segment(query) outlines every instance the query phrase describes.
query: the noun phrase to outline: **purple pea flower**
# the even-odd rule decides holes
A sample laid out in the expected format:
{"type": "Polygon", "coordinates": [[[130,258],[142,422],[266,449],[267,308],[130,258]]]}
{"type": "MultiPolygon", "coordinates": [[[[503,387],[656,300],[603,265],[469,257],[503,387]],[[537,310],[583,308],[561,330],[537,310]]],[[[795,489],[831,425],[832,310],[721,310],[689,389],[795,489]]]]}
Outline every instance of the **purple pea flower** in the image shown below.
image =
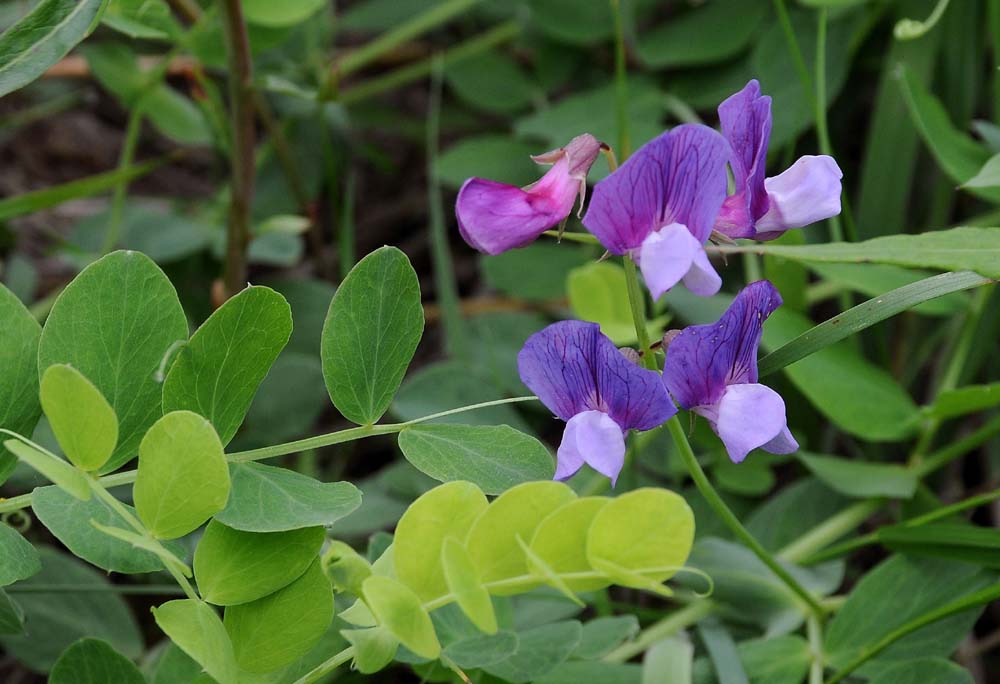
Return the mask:
{"type": "Polygon", "coordinates": [[[552,412],[567,423],[558,451],[555,479],[568,479],[586,463],[615,482],[624,464],[625,450],[625,432],[630,429],[649,430],[665,422],[677,412],[657,372],[641,368],[625,357],[601,331],[598,324],[579,321],[561,321],[547,327],[531,336],[517,356],[520,378],[552,412]]]}
{"type": "Polygon", "coordinates": [[[721,286],[721,279],[710,263],[703,246],[710,237],[715,220],[726,194],[726,162],[730,153],[728,144],[719,133],[705,126],[686,124],[665,132],[642,147],[612,174],[597,184],[583,223],[611,253],[630,256],[639,266],[652,296],[657,298],[681,280],[695,294],[708,296],[716,293],[721,286]]]}
{"type": "Polygon", "coordinates": [[[765,178],[766,159],[772,122],[770,96],[762,96],[758,81],[752,79],[743,89],[726,99],[718,108],[722,132],[731,145],[733,154],[730,160],[735,182],[735,193],[727,197],[716,220],[715,230],[732,238],[775,239],[788,229],[801,227],[839,214],[841,210],[841,171],[834,159],[826,155],[800,157],[789,169],[772,178],[765,178]]]}
{"type": "Polygon", "coordinates": [[[470,178],[462,186],[456,199],[456,214],[461,235],[469,245],[481,252],[494,255],[531,243],[545,231],[557,225],[569,216],[578,195],[582,207],[586,191],[586,177],[603,145],[590,134],[583,134],[572,139],[565,147],[531,157],[536,163],[552,165],[551,169],[537,182],[523,188],[481,178],[470,178]]]}
{"type": "Polygon", "coordinates": [[[667,349],[663,377],[666,387],[682,407],[704,416],[723,442],[732,461],[739,464],[751,450],[759,447],[776,454],[792,453],[799,447],[787,427],[784,401],[774,390],[758,383],[757,354],[764,321],[782,302],[780,294],[768,280],[753,282],[740,292],[717,323],[688,327],[673,336],[667,349]]]}

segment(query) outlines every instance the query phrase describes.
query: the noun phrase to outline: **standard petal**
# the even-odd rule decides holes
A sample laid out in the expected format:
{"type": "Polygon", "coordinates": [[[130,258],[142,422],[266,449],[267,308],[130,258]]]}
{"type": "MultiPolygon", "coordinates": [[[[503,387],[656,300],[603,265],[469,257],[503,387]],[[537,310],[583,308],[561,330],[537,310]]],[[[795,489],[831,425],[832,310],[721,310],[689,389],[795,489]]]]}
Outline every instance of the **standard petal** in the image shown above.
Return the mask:
{"type": "Polygon", "coordinates": [[[562,442],[557,453],[557,467],[555,479],[566,479],[577,471],[585,462],[598,472],[610,478],[613,487],[624,464],[625,450],[624,432],[615,421],[604,412],[592,410],[583,412],[572,417],[567,423],[562,442]]]}
{"type": "Polygon", "coordinates": [[[554,414],[567,421],[577,414],[592,410],[605,412],[624,430],[630,429],[647,430],[662,424],[677,411],[656,372],[641,368],[628,360],[601,331],[597,324],[578,321],[563,321],[551,325],[530,337],[518,355],[518,363],[521,379],[554,414]]]}
{"type": "Polygon", "coordinates": [[[770,199],[770,209],[756,222],[757,239],[765,240],[775,238],[788,229],[802,227],[839,214],[841,210],[841,184],[842,172],[834,159],[828,155],[802,156],[788,169],[777,176],[765,180],[765,186],[770,199]]]}
{"type": "Polygon", "coordinates": [[[743,89],[726,99],[718,108],[722,133],[729,143],[732,150],[730,161],[733,170],[736,193],[726,201],[742,203],[742,211],[736,212],[734,206],[722,214],[715,228],[732,237],[748,237],[740,233],[752,231],[753,222],[767,211],[769,202],[765,186],[766,159],[772,123],[770,97],[761,95],[759,83],[752,79],[743,89]]]}
{"type": "Polygon", "coordinates": [[[639,247],[649,234],[671,223],[683,223],[702,244],[708,239],[717,214],[726,194],[726,177],[725,164],[729,154],[729,146],[719,133],[703,125],[685,124],[664,133],[639,149],[616,171],[596,185],[583,223],[610,252],[620,255],[639,247]]]}
{"type": "Polygon", "coordinates": [[[741,463],[750,451],[768,444],[782,435],[787,429],[784,402],[778,393],[763,385],[755,384],[735,384],[728,387],[719,401],[717,422],[715,426],[716,431],[726,448],[730,458],[735,463],[741,463]]]}
{"type": "Polygon", "coordinates": [[[666,354],[663,376],[665,386],[682,407],[689,409],[699,406],[714,405],[720,400],[728,385],[739,383],[755,383],[757,379],[757,353],[764,321],[782,302],[780,294],[769,281],[764,280],[749,284],[740,292],[718,322],[707,325],[691,326],[683,330],[672,339],[666,354]]]}
{"type": "Polygon", "coordinates": [[[528,244],[536,239],[546,230],[556,225],[569,215],[582,182],[571,177],[568,170],[568,161],[564,156],[535,184],[525,189],[484,179],[474,178],[467,180],[460,189],[456,202],[456,214],[461,234],[468,244],[479,251],[493,255],[528,244]]]}

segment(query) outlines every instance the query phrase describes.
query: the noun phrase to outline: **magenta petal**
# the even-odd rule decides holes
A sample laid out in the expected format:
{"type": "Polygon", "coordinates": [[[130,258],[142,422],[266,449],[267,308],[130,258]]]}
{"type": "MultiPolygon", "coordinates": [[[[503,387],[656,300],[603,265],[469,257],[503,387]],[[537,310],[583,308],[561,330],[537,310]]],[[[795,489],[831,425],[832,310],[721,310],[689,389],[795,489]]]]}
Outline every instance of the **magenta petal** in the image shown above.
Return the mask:
{"type": "Polygon", "coordinates": [[[757,222],[757,238],[763,240],[776,238],[787,229],[802,227],[838,215],[841,210],[841,184],[842,172],[834,159],[828,155],[802,156],[787,170],[775,177],[766,179],[765,184],[770,200],[770,208],[757,222]]]}
{"type": "Polygon", "coordinates": [[[765,187],[766,159],[772,123],[770,97],[762,95],[758,81],[752,79],[742,90],[726,99],[718,108],[722,133],[730,144],[732,151],[730,161],[733,171],[736,193],[726,200],[742,204],[741,211],[736,212],[730,207],[716,224],[716,229],[731,237],[752,237],[754,221],[767,211],[769,202],[765,187]]]}
{"type": "Polygon", "coordinates": [[[555,226],[569,215],[581,187],[581,181],[570,177],[567,158],[563,157],[535,184],[525,189],[480,178],[468,179],[460,190],[456,202],[456,214],[461,234],[468,244],[479,251],[493,255],[528,244],[538,238],[542,232],[555,226]]]}
{"type": "Polygon", "coordinates": [[[557,453],[557,466],[555,479],[560,480],[566,479],[578,471],[585,462],[598,472],[610,478],[613,487],[624,464],[625,450],[624,433],[617,423],[604,412],[591,410],[573,416],[567,423],[563,438],[557,453]]]}
{"type": "Polygon", "coordinates": [[[567,421],[577,414],[587,411],[601,411],[608,414],[623,430],[633,429],[646,430],[659,426],[676,413],[676,409],[663,386],[658,373],[638,367],[622,355],[611,341],[601,333],[599,324],[576,321],[562,321],[549,326],[530,337],[518,355],[518,365],[521,379],[554,414],[567,421]]]}
{"type": "Polygon", "coordinates": [[[728,385],[739,383],[755,383],[757,379],[757,353],[764,321],[782,302],[780,294],[770,282],[765,280],[752,283],[740,292],[717,323],[685,328],[673,338],[667,351],[662,379],[672,395],[685,409],[716,404],[720,400],[728,385]]]}
{"type": "Polygon", "coordinates": [[[672,223],[682,223],[702,243],[707,241],[726,192],[726,178],[725,163],[729,155],[729,146],[719,133],[705,126],[686,123],[662,134],[639,149],[616,171],[596,185],[583,223],[610,252],[620,255],[640,247],[649,234],[672,223]]]}
{"type": "Polygon", "coordinates": [[[725,445],[730,458],[735,463],[741,463],[750,451],[768,444],[777,438],[784,436],[787,428],[784,402],[778,393],[764,385],[756,384],[734,384],[727,388],[718,404],[718,415],[715,427],[717,433],[725,445]]]}

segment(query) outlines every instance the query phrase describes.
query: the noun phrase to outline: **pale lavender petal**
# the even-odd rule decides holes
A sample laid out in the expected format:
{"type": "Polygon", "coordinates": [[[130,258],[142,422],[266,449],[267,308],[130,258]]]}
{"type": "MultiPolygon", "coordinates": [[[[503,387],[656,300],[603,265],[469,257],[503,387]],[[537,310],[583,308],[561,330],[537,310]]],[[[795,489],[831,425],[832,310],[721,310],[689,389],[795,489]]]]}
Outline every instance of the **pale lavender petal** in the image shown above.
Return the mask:
{"type": "Polygon", "coordinates": [[[624,464],[625,450],[625,443],[623,430],[613,419],[604,412],[592,410],[583,412],[572,417],[567,423],[563,438],[557,453],[557,466],[555,479],[562,480],[574,474],[585,462],[598,472],[610,478],[613,487],[624,464]]]}
{"type": "Polygon", "coordinates": [[[788,454],[793,453],[798,450],[799,445],[786,425],[778,435],[767,443],[761,446],[760,448],[770,453],[777,454],[788,454]]]}
{"type": "Polygon", "coordinates": [[[730,458],[735,463],[741,463],[749,452],[771,442],[782,435],[787,428],[784,402],[778,393],[764,385],[756,384],[734,384],[727,388],[718,404],[718,416],[715,429],[726,448],[730,458]]]}
{"type": "Polygon", "coordinates": [[[484,179],[474,178],[467,180],[460,189],[456,202],[456,214],[461,234],[468,244],[479,251],[493,255],[528,244],[538,238],[542,232],[555,226],[569,215],[581,187],[581,181],[569,175],[567,158],[563,157],[535,184],[525,189],[484,179]]]}
{"type": "Polygon", "coordinates": [[[718,322],[707,325],[691,326],[683,330],[673,338],[667,351],[662,379],[670,393],[685,409],[716,404],[724,393],[727,385],[739,383],[755,383],[757,379],[757,353],[764,321],[782,302],[780,294],[770,282],[765,280],[752,283],[740,292],[718,322]]]}
{"type": "Polygon", "coordinates": [[[761,95],[759,83],[752,79],[742,90],[726,99],[718,108],[722,133],[730,144],[732,151],[730,162],[733,170],[735,185],[735,194],[727,200],[727,204],[716,223],[716,229],[731,237],[749,237],[753,235],[753,222],[767,211],[769,202],[765,187],[766,159],[772,122],[770,97],[761,95]],[[736,204],[742,205],[737,210],[736,204]]]}
{"type": "Polygon", "coordinates": [[[676,410],[656,372],[640,368],[623,356],[611,341],[601,333],[599,324],[576,321],[563,321],[551,325],[530,337],[518,355],[518,365],[521,379],[554,414],[567,421],[577,414],[591,410],[606,412],[624,430],[632,429],[647,430],[662,424],[674,414],[676,410]]]}
{"type": "Polygon", "coordinates": [[[721,287],[723,280],[712,265],[704,249],[700,245],[698,250],[694,255],[691,267],[683,279],[684,285],[693,293],[700,296],[711,296],[717,293],[721,287]]]}
{"type": "Polygon", "coordinates": [[[842,172],[834,159],[828,155],[802,156],[788,169],[777,176],[765,180],[765,186],[770,199],[770,209],[756,222],[757,239],[773,239],[788,229],[802,227],[839,214],[841,210],[841,184],[842,172]]]}
{"type": "Polygon", "coordinates": [[[690,270],[697,253],[704,253],[702,245],[683,225],[675,223],[650,234],[643,242],[635,257],[642,273],[647,287],[655,300],[679,282],[690,270]]]}
{"type": "Polygon", "coordinates": [[[639,149],[616,171],[596,185],[583,223],[610,252],[620,255],[639,247],[650,233],[672,223],[684,224],[702,244],[708,239],[717,214],[726,194],[726,178],[725,163],[729,155],[729,146],[719,133],[703,125],[685,124],[664,133],[639,149]]]}

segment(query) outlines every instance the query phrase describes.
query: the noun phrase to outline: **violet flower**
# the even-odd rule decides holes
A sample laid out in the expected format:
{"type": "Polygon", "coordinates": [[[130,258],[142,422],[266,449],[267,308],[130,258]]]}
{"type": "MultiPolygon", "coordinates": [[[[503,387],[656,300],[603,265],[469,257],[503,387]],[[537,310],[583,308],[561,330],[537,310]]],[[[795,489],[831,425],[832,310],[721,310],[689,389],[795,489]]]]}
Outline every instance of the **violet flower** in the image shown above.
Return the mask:
{"type": "Polygon", "coordinates": [[[682,407],[705,417],[723,442],[732,461],[739,464],[751,450],[759,447],[776,454],[793,453],[799,446],[787,428],[784,401],[774,390],[758,383],[757,354],[764,321],[782,302],[780,294],[768,280],[753,282],[740,292],[718,322],[708,325],[691,326],[674,335],[667,346],[663,380],[667,388],[682,407]]]}
{"type": "Polygon", "coordinates": [[[642,147],[611,175],[597,183],[583,223],[611,253],[630,256],[639,266],[652,296],[657,298],[681,280],[694,293],[705,296],[715,294],[721,286],[721,279],[710,263],[703,246],[710,237],[715,220],[726,194],[726,163],[730,147],[719,133],[705,126],[685,124],[662,134],[642,147]]]}
{"type": "Polygon", "coordinates": [[[520,378],[552,412],[567,423],[558,451],[555,479],[568,479],[586,463],[615,482],[624,464],[625,450],[625,432],[630,429],[649,430],[665,422],[677,412],[657,372],[641,368],[626,358],[600,330],[599,324],[579,321],[561,321],[547,327],[531,336],[517,356],[520,378]]]}
{"type": "Polygon", "coordinates": [[[762,95],[758,81],[752,79],[742,90],[726,99],[718,108],[722,132],[730,144],[733,152],[730,162],[735,180],[735,193],[726,198],[714,229],[731,238],[775,239],[788,229],[801,227],[839,214],[841,210],[841,171],[834,159],[826,155],[800,157],[789,169],[772,178],[765,178],[765,167],[772,122],[770,97],[762,95]]]}
{"type": "Polygon", "coordinates": [[[553,165],[551,169],[537,182],[523,188],[481,178],[470,178],[462,185],[456,201],[456,214],[461,235],[469,245],[481,252],[494,255],[531,243],[545,231],[557,225],[568,217],[578,196],[582,210],[586,189],[586,177],[603,145],[589,133],[574,138],[564,147],[531,157],[536,163],[553,165]]]}

